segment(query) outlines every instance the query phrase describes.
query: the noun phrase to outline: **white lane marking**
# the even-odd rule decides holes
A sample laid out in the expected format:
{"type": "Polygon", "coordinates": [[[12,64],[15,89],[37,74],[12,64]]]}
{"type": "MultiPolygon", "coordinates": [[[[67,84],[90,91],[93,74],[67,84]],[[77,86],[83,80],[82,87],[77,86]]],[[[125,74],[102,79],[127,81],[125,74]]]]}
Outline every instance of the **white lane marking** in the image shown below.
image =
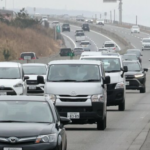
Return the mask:
{"type": "Polygon", "coordinates": [[[136,46],[132,44],[131,44],[135,49],[136,47],[136,46]]]}
{"type": "Polygon", "coordinates": [[[73,39],[66,35],[67,34],[62,33],[61,34],[69,39],[73,44],[76,49],[77,46],[73,39]]]}
{"type": "Polygon", "coordinates": [[[98,46],[97,45],[92,39],[87,36],[86,35],[87,39],[89,39],[97,49],[98,51],[98,46]]]}
{"type": "MultiPolygon", "coordinates": [[[[95,33],[104,37],[115,43],[115,45],[119,48],[117,49],[121,50],[120,46],[118,44],[108,37],[100,33],[96,32],[92,30],[89,31],[93,31],[91,32],[95,33]]],[[[75,27],[77,28],[81,28],[79,27],[74,25],[70,25],[75,27]]]]}

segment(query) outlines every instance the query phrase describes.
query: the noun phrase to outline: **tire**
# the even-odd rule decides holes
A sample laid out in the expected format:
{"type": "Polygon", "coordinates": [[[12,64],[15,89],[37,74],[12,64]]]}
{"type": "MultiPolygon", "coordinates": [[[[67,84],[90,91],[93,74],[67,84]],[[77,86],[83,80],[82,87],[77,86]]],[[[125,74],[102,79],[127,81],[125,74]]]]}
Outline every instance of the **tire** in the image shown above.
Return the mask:
{"type": "Polygon", "coordinates": [[[105,116],[106,117],[102,120],[98,120],[97,123],[97,130],[105,130],[107,125],[107,117],[105,116]]]}
{"type": "Polygon", "coordinates": [[[120,103],[118,107],[119,111],[125,111],[125,98],[124,100],[121,104],[120,103]]]}
{"type": "Polygon", "coordinates": [[[146,87],[142,87],[144,88],[140,89],[140,93],[145,93],[146,91],[146,87]]]}

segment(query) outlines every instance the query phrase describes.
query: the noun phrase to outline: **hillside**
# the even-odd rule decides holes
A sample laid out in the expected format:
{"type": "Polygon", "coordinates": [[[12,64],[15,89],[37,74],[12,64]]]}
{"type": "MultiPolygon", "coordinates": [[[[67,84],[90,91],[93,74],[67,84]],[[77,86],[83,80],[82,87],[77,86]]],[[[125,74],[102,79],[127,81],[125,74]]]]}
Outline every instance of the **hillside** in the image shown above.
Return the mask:
{"type": "Polygon", "coordinates": [[[13,26],[9,26],[3,23],[0,23],[0,61],[6,60],[4,58],[3,52],[5,50],[10,52],[10,55],[9,60],[17,60],[19,57],[21,52],[31,52],[31,51],[36,53],[38,57],[42,57],[52,55],[50,54],[54,53],[59,50],[59,42],[54,40],[54,35],[53,30],[44,28],[39,26],[36,26],[32,28],[27,28],[23,29],[14,27],[13,26]]]}

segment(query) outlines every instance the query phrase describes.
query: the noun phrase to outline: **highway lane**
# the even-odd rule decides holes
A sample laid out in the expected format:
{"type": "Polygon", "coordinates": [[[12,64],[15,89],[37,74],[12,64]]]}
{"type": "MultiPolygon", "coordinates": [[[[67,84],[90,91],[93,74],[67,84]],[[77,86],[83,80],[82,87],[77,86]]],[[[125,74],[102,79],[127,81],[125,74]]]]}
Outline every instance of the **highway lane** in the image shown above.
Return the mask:
{"type": "MultiPolygon", "coordinates": [[[[99,149],[102,150],[106,149],[107,150],[125,150],[129,149],[129,150],[134,148],[135,150],[139,149],[142,144],[143,143],[147,133],[145,128],[147,125],[149,121],[150,111],[149,113],[150,107],[149,97],[150,87],[148,83],[150,82],[150,78],[149,77],[150,73],[148,73],[147,77],[147,93],[145,94],[140,94],[139,91],[127,91],[126,98],[126,111],[124,112],[118,112],[116,106],[110,107],[108,107],[107,129],[104,131],[97,131],[96,129],[96,125],[72,125],[66,126],[67,128],[68,140],[68,149],[73,150],[77,149],[79,150],[83,149],[90,150],[92,149],[95,150],[99,149]],[[140,142],[139,140],[140,137],[140,142]]],[[[90,32],[85,34],[91,39],[97,45],[101,46],[103,42],[109,39],[104,39],[104,41],[101,40],[96,33],[92,33],[90,32]]],[[[148,57],[147,55],[149,52],[144,51],[143,54],[144,54],[143,59],[143,66],[149,67],[148,57]]],[[[76,27],[70,27],[73,28],[72,33],[65,33],[73,39],[72,35],[76,27]]],[[[138,46],[139,41],[136,41],[136,45],[138,46]]]]}

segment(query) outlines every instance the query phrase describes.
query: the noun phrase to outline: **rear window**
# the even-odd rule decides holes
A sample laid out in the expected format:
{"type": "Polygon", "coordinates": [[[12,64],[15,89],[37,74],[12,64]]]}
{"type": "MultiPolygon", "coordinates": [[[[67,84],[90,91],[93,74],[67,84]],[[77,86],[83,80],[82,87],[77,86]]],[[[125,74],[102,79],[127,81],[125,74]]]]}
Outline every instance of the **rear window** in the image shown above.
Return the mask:
{"type": "Polygon", "coordinates": [[[63,24],[63,26],[69,26],[69,24],[63,24]]]}
{"type": "Polygon", "coordinates": [[[89,25],[87,24],[83,24],[83,27],[86,27],[84,26],[89,27],[89,25]]]}
{"type": "Polygon", "coordinates": [[[81,42],[81,45],[89,45],[91,43],[87,42],[81,42]]]}
{"type": "Polygon", "coordinates": [[[113,44],[105,44],[105,47],[115,47],[115,45],[113,44]]]}
{"type": "Polygon", "coordinates": [[[23,60],[26,56],[30,56],[31,58],[31,59],[35,57],[35,54],[33,53],[22,53],[21,56],[22,59],[23,57],[23,60]]]}
{"type": "Polygon", "coordinates": [[[76,36],[84,36],[84,33],[77,33],[76,36]]]}
{"type": "Polygon", "coordinates": [[[61,49],[60,52],[64,52],[67,53],[71,52],[71,49],[61,49]]]}

